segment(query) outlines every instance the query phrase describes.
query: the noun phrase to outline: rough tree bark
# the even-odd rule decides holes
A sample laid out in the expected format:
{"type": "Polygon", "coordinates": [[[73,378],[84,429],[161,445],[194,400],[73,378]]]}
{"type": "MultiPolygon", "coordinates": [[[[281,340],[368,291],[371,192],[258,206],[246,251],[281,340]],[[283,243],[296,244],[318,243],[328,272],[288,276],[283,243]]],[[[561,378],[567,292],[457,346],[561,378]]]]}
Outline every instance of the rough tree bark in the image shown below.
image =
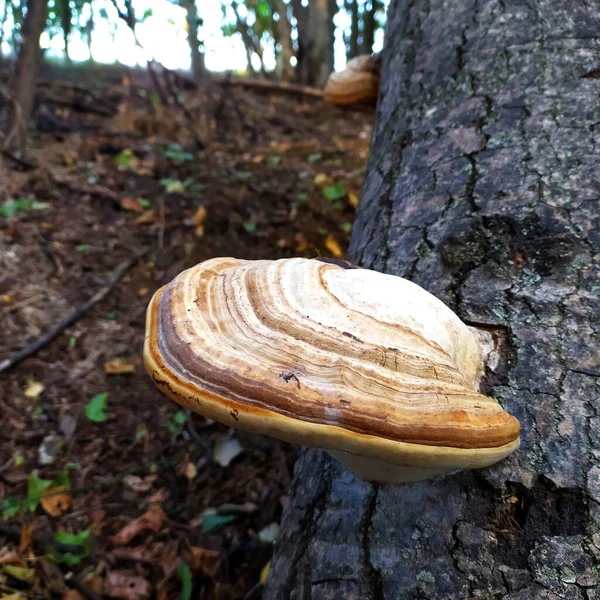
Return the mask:
{"type": "Polygon", "coordinates": [[[41,54],[39,41],[46,19],[47,0],[28,0],[27,5],[27,12],[24,19],[22,33],[22,40],[18,55],[15,72],[15,76],[11,91],[13,95],[13,104],[5,133],[6,136],[4,142],[5,149],[23,149],[27,138],[27,128],[33,106],[35,90],[35,82],[41,54]]]}
{"type": "Polygon", "coordinates": [[[504,340],[502,366],[487,379],[487,391],[522,423],[522,444],[518,452],[492,468],[410,485],[371,485],[357,480],[321,451],[309,450],[298,460],[264,599],[493,599],[518,600],[551,599],[590,600],[600,598],[600,425],[598,333],[600,312],[598,266],[600,247],[598,157],[600,13],[594,3],[504,0],[392,0],[388,15],[380,100],[367,172],[349,256],[363,266],[408,277],[445,301],[467,322],[489,328],[504,340]]]}

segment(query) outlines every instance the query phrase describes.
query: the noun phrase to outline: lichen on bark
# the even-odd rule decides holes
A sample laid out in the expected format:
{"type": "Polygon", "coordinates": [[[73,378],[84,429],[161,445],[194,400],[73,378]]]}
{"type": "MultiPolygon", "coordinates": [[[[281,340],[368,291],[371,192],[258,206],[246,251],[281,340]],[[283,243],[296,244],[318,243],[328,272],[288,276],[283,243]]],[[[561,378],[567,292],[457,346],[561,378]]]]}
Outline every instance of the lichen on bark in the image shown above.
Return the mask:
{"type": "Polygon", "coordinates": [[[519,600],[563,598],[589,600],[600,598],[600,358],[598,348],[600,308],[600,223],[597,137],[600,126],[600,13],[594,3],[503,0],[393,0],[389,7],[380,96],[368,167],[349,257],[362,266],[410,278],[446,302],[468,323],[500,332],[506,340],[504,368],[489,381],[492,395],[522,423],[522,445],[518,452],[493,468],[410,485],[372,485],[359,481],[318,450],[307,450],[297,464],[264,597],[268,599],[455,599],[466,598],[519,600]]]}

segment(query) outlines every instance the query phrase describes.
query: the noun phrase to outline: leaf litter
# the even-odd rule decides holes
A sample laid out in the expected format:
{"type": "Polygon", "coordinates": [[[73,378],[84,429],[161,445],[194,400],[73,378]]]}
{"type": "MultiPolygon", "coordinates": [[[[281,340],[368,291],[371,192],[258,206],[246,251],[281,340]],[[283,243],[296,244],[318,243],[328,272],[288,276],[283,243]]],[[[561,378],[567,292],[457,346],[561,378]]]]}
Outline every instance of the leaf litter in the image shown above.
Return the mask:
{"type": "MultiPolygon", "coordinates": [[[[143,370],[139,352],[143,344],[145,307],[152,293],[186,267],[220,254],[252,259],[297,256],[345,256],[366,162],[373,113],[369,111],[348,111],[292,96],[222,89],[218,84],[181,96],[188,112],[198,117],[191,124],[181,111],[148,103],[154,92],[145,72],[108,67],[105,75],[78,73],[78,84],[92,88],[96,97],[112,98],[119,110],[111,120],[63,108],[55,117],[63,123],[59,138],[51,130],[33,136],[31,154],[39,167],[26,175],[9,171],[0,205],[2,265],[0,292],[5,342],[0,345],[0,362],[41,334],[98,291],[106,276],[135,249],[150,245],[151,250],[102,301],[33,356],[6,373],[0,407],[8,427],[1,430],[0,513],[6,527],[0,530],[0,564],[26,570],[3,574],[16,597],[29,597],[33,589],[49,597],[77,600],[92,593],[128,600],[154,597],[167,600],[201,590],[204,600],[240,599],[266,579],[296,449],[273,439],[235,431],[196,415],[188,415],[159,394],[143,370]],[[290,115],[289,123],[276,120],[280,114],[290,115]]],[[[50,77],[60,84],[71,75],[66,70],[50,77]]]]}

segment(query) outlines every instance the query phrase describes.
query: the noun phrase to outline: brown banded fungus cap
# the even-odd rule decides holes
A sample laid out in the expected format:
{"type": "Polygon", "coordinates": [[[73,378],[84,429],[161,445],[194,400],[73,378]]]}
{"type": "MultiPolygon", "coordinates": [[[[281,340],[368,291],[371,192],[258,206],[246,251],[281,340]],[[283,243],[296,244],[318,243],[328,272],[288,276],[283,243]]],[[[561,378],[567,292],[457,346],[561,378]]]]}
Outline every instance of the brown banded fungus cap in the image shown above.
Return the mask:
{"type": "Polygon", "coordinates": [[[324,99],[332,104],[345,105],[367,103],[374,103],[378,96],[379,82],[380,60],[377,55],[360,55],[348,61],[345,70],[331,73],[324,89],[324,99]]]}
{"type": "Polygon", "coordinates": [[[183,272],[155,294],[148,308],[144,356],[147,370],[157,386],[180,405],[225,424],[301,444],[322,447],[362,479],[383,482],[415,481],[465,468],[490,466],[515,450],[519,444],[519,423],[496,402],[477,391],[482,369],[481,347],[476,335],[441,301],[406,279],[318,259],[294,259],[250,261],[216,257],[183,272]]]}

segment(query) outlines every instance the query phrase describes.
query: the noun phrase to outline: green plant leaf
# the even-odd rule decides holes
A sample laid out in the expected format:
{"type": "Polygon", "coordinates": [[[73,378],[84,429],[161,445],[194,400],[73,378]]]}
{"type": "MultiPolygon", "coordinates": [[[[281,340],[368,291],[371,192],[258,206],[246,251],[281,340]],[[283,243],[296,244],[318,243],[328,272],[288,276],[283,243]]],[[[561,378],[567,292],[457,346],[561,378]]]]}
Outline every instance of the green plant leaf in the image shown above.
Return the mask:
{"type": "Polygon", "coordinates": [[[193,160],[193,155],[190,153],[182,150],[181,146],[178,144],[170,144],[164,151],[164,156],[179,163],[193,160]]]}
{"type": "Polygon", "coordinates": [[[324,187],[322,190],[323,196],[327,199],[331,201],[338,200],[345,197],[347,193],[346,190],[342,184],[338,182],[332,185],[324,187]]]}
{"type": "Polygon", "coordinates": [[[0,215],[10,219],[16,212],[24,212],[32,210],[44,210],[49,206],[45,203],[38,202],[30,198],[18,198],[20,199],[9,200],[0,205],[0,215]]]}
{"type": "Polygon", "coordinates": [[[4,519],[18,514],[22,508],[24,508],[22,501],[12,497],[7,497],[2,501],[1,510],[4,519]]]}
{"type": "Polygon", "coordinates": [[[202,531],[206,533],[216,532],[222,529],[226,525],[238,518],[234,515],[207,515],[203,518],[202,527],[202,531]]]}
{"type": "Polygon", "coordinates": [[[26,509],[34,513],[39,504],[41,496],[48,488],[52,486],[52,480],[46,480],[39,477],[37,470],[31,472],[29,479],[27,495],[26,509]]]}
{"type": "Polygon", "coordinates": [[[189,567],[186,562],[181,561],[178,565],[177,569],[177,573],[181,581],[181,593],[178,600],[190,600],[192,593],[192,575],[189,567]]]}
{"type": "Polygon", "coordinates": [[[310,164],[312,164],[320,160],[322,160],[321,159],[323,155],[320,153],[313,153],[307,157],[307,162],[310,164]]]}
{"type": "Polygon", "coordinates": [[[183,193],[185,188],[184,183],[179,180],[175,179],[161,179],[159,184],[163,185],[167,194],[176,193],[183,193]]]}
{"type": "Polygon", "coordinates": [[[255,232],[257,227],[255,222],[244,222],[242,225],[245,231],[250,234],[255,232]]]}
{"type": "Polygon", "coordinates": [[[99,423],[105,422],[107,419],[106,410],[107,404],[108,392],[104,392],[95,395],[86,405],[85,410],[85,414],[88,419],[94,422],[99,423]]]}
{"type": "Polygon", "coordinates": [[[48,554],[51,560],[58,563],[65,563],[70,566],[78,565],[83,559],[89,556],[90,548],[90,541],[91,527],[75,534],[59,530],[53,535],[56,542],[72,546],[78,546],[82,552],[75,554],[71,552],[63,553],[59,551],[54,547],[51,548],[48,554]]]}
{"type": "Polygon", "coordinates": [[[187,421],[187,414],[183,411],[181,410],[176,412],[173,418],[174,422],[179,425],[184,425],[187,421]]]}

